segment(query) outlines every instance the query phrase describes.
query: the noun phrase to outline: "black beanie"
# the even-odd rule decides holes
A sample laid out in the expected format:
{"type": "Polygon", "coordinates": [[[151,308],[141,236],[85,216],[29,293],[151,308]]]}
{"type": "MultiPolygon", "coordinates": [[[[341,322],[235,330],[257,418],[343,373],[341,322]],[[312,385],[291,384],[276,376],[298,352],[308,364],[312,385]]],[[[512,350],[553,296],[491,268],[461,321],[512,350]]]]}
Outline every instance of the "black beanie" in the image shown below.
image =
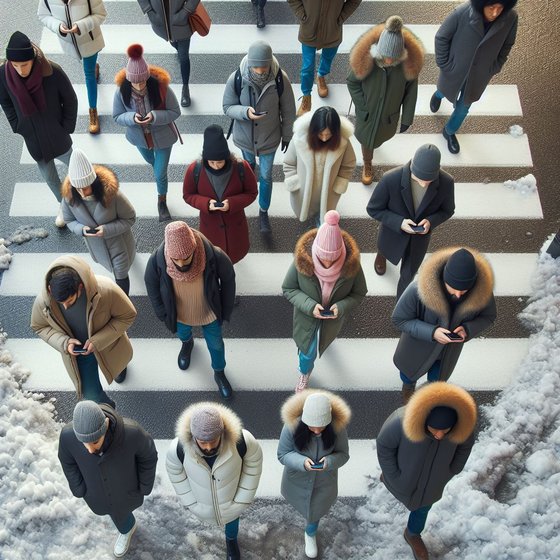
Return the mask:
{"type": "Polygon", "coordinates": [[[467,250],[463,248],[452,254],[444,268],[443,276],[444,282],[448,284],[451,288],[458,290],[470,290],[474,285],[477,278],[477,270],[475,260],[472,254],[467,250]]]}
{"type": "Polygon", "coordinates": [[[34,59],[35,55],[35,52],[29,38],[24,34],[19,31],[15,31],[12,35],[9,40],[6,50],[6,59],[15,62],[25,62],[34,59]]]}
{"type": "Polygon", "coordinates": [[[430,427],[437,430],[446,430],[454,427],[457,422],[458,416],[456,410],[447,406],[437,406],[431,410],[426,420],[426,427],[430,427]]]}
{"type": "Polygon", "coordinates": [[[223,129],[218,125],[211,125],[205,129],[204,134],[203,147],[202,156],[204,160],[219,161],[230,159],[230,150],[224,135],[223,129]]]}

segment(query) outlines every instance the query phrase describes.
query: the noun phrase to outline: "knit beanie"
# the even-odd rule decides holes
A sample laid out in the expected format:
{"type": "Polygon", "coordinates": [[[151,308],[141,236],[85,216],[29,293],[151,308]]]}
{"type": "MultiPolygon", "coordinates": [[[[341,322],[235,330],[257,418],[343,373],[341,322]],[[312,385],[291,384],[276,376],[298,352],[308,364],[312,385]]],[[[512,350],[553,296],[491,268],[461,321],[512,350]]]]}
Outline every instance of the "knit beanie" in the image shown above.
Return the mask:
{"type": "Polygon", "coordinates": [[[247,59],[247,63],[249,67],[265,67],[271,65],[273,59],[271,46],[262,40],[260,40],[251,44],[248,50],[247,59]]]}
{"type": "Polygon", "coordinates": [[[426,428],[428,426],[437,430],[446,430],[454,427],[458,419],[458,416],[456,410],[447,406],[437,406],[431,410],[426,420],[426,428]]]}
{"type": "Polygon", "coordinates": [[[319,228],[313,246],[313,250],[319,259],[324,260],[336,261],[341,255],[344,242],[339,225],[340,215],[336,210],[330,210],[325,215],[323,224],[319,228]]]}
{"type": "Polygon", "coordinates": [[[103,411],[98,404],[89,400],[79,401],[74,410],[73,417],[73,428],[76,438],[83,443],[91,443],[97,441],[106,433],[107,429],[106,417],[103,411]]]}
{"type": "Polygon", "coordinates": [[[173,259],[184,259],[193,254],[196,248],[196,241],[194,233],[188,225],[182,221],[175,221],[168,224],[165,228],[164,239],[167,255],[173,259]]]}
{"type": "Polygon", "coordinates": [[[198,407],[193,413],[190,422],[190,428],[192,436],[196,439],[206,442],[215,440],[223,434],[224,427],[223,420],[219,410],[215,407],[209,405],[198,407]]]}
{"type": "Polygon", "coordinates": [[[217,161],[227,160],[230,156],[230,150],[224,135],[223,129],[218,125],[211,125],[205,129],[204,134],[202,157],[206,160],[217,161]]]}
{"type": "Polygon", "coordinates": [[[6,50],[6,59],[15,62],[25,62],[35,58],[35,52],[30,40],[26,35],[19,31],[15,31],[10,38],[6,50]]]}
{"type": "Polygon", "coordinates": [[[306,399],[303,408],[301,419],[307,426],[314,427],[324,427],[331,423],[332,418],[331,403],[327,395],[320,393],[311,393],[306,399]]]}
{"type": "Polygon", "coordinates": [[[475,260],[472,254],[468,250],[461,248],[452,254],[444,267],[443,278],[445,283],[457,290],[468,290],[472,288],[476,281],[477,275],[477,270],[475,260]]]}
{"type": "Polygon", "coordinates": [[[74,148],[70,157],[68,172],[69,179],[72,186],[78,189],[84,188],[89,186],[93,183],[97,176],[92,165],[83,151],[78,148],[74,148]]]}
{"type": "Polygon", "coordinates": [[[128,47],[127,52],[129,58],[126,69],[126,79],[132,83],[140,83],[148,80],[150,73],[148,65],[143,57],[143,47],[139,44],[133,44],[128,47]]]}
{"type": "Polygon", "coordinates": [[[432,181],[438,178],[440,169],[441,154],[438,148],[432,144],[424,144],[415,152],[411,164],[411,172],[419,179],[423,181],[432,181]]]}
{"type": "Polygon", "coordinates": [[[403,54],[404,50],[404,39],[402,33],[403,21],[401,17],[397,16],[390,16],[385,23],[385,28],[381,34],[377,46],[379,55],[384,58],[400,59],[403,54]]]}

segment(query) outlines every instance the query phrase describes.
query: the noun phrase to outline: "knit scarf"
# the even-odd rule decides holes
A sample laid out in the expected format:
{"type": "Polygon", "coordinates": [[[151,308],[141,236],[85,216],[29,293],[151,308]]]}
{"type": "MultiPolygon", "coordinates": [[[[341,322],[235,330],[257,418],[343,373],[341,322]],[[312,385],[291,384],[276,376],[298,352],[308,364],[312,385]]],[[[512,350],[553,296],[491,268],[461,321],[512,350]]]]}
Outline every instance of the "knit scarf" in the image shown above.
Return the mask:
{"type": "Polygon", "coordinates": [[[314,269],[314,273],[319,281],[322,293],[322,306],[328,306],[335,284],[340,277],[342,269],[346,259],[346,247],[343,242],[341,255],[337,260],[333,262],[329,268],[324,267],[316,255],[315,247],[316,243],[316,237],[311,250],[314,269]]]}
{"type": "Polygon", "coordinates": [[[185,272],[181,272],[176,268],[175,264],[167,252],[167,246],[164,245],[164,255],[166,263],[166,270],[170,277],[177,281],[191,282],[199,275],[203,272],[206,266],[206,257],[205,250],[202,238],[198,232],[193,231],[196,241],[196,246],[189,270],[185,272]]]}
{"type": "Polygon", "coordinates": [[[254,86],[258,89],[259,93],[261,92],[266,85],[270,80],[270,69],[268,72],[261,74],[254,72],[252,68],[249,67],[248,71],[248,75],[250,80],[254,86]]]}
{"type": "Polygon", "coordinates": [[[10,62],[6,60],[5,69],[7,86],[16,98],[22,112],[23,116],[28,117],[39,111],[40,112],[45,111],[47,107],[45,93],[42,84],[43,79],[42,70],[40,62],[36,58],[31,71],[27,78],[22,78],[16,71],[10,62]]]}

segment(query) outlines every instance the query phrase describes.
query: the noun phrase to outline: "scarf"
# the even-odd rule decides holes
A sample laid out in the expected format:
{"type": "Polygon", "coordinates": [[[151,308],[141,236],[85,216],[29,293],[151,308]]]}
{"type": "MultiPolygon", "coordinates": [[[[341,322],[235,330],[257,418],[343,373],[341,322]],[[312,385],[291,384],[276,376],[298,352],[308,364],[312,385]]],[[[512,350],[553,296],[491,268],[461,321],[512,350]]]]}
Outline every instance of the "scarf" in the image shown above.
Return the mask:
{"type": "Polygon", "coordinates": [[[38,112],[42,112],[46,110],[47,106],[45,94],[42,84],[43,78],[41,64],[36,58],[31,71],[27,78],[22,78],[16,71],[10,62],[6,61],[5,66],[6,80],[8,87],[16,98],[22,113],[24,117],[29,117],[38,112]]]}
{"type": "Polygon", "coordinates": [[[341,271],[346,259],[346,247],[343,242],[341,255],[337,260],[333,262],[329,268],[324,267],[319,260],[314,249],[316,241],[316,237],[311,250],[314,269],[314,273],[319,281],[322,293],[322,303],[323,307],[328,306],[335,284],[341,275],[341,271]]]}
{"type": "Polygon", "coordinates": [[[257,88],[260,94],[262,90],[270,80],[270,70],[263,74],[258,74],[252,70],[249,66],[248,71],[248,75],[249,79],[253,85],[257,88]]]}
{"type": "Polygon", "coordinates": [[[177,281],[190,282],[203,273],[206,266],[206,257],[205,250],[201,235],[197,231],[193,231],[196,241],[196,246],[189,270],[185,272],[181,272],[176,268],[175,264],[167,252],[167,246],[164,245],[164,254],[166,265],[166,271],[171,278],[177,281]]]}

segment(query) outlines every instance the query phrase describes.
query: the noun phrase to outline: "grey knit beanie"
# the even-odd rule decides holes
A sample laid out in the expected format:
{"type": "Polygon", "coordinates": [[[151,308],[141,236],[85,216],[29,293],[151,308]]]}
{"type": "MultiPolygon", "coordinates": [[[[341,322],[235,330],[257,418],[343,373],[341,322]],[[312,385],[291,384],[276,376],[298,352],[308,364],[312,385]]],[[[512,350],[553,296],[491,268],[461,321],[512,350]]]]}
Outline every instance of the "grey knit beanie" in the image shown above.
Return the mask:
{"type": "Polygon", "coordinates": [[[76,438],[83,443],[91,443],[97,441],[106,433],[107,429],[106,417],[103,411],[98,404],[93,401],[85,400],[79,402],[74,409],[73,418],[73,428],[76,438]]]}
{"type": "Polygon", "coordinates": [[[307,426],[316,427],[324,427],[330,424],[332,419],[331,404],[329,397],[322,393],[311,393],[306,399],[303,408],[301,419],[307,426]]]}
{"type": "Polygon", "coordinates": [[[404,39],[402,33],[403,21],[401,17],[397,16],[390,16],[385,23],[385,28],[381,34],[377,45],[379,55],[384,58],[400,59],[403,54],[404,50],[404,39]]]}
{"type": "Polygon", "coordinates": [[[219,410],[211,405],[203,406],[196,409],[191,416],[190,425],[191,434],[196,439],[206,442],[215,440],[222,435],[224,428],[223,420],[219,410]]]}
{"type": "Polygon", "coordinates": [[[74,148],[70,157],[68,172],[70,182],[72,186],[79,189],[87,187],[93,183],[97,176],[89,160],[83,151],[78,148],[74,148]]]}
{"type": "Polygon", "coordinates": [[[425,144],[416,150],[416,151],[411,162],[411,172],[419,179],[423,181],[432,181],[438,178],[440,170],[441,153],[435,145],[431,144],[425,144]]]}
{"type": "Polygon", "coordinates": [[[260,40],[251,44],[248,50],[247,59],[247,63],[249,67],[265,67],[271,65],[273,59],[271,46],[262,40],[260,40]]]}

